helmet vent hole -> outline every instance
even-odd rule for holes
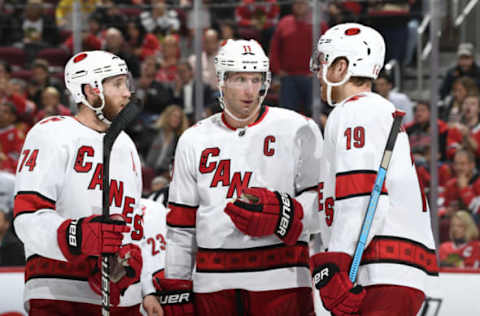
[[[243,66],[243,69],[246,69],[246,66]]]
[[[258,67],[254,66],[254,70],[255,69]]]

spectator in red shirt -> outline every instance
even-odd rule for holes
[[[17,164],[24,141],[25,134],[15,126],[17,119],[17,110],[14,104],[8,101],[0,103],[0,170],[6,171],[14,174],[16,171]]]
[[[456,177],[448,181],[446,185],[445,190],[441,195],[440,203],[445,208],[445,212],[448,217],[456,211],[460,209],[465,209],[470,211],[476,217],[480,209],[480,178],[475,168],[475,160],[473,155],[470,151],[463,149],[458,149],[455,154],[453,163],[453,167]]]
[[[461,120],[459,123],[451,124],[451,127],[448,133],[447,142],[447,154],[448,158],[452,158],[458,148],[463,147],[468,149],[474,153],[477,162],[480,162],[480,121],[479,117],[480,113],[480,99],[478,95],[468,95],[465,99],[462,105]]]
[[[479,268],[480,264],[480,241],[478,241],[479,231],[471,215],[467,211],[461,210],[452,215],[449,232],[450,241],[442,243],[440,246],[439,251],[440,262],[441,266],[464,268]]]
[[[292,6],[292,14],[286,15],[279,21],[272,39],[270,49],[270,59],[272,72],[279,77],[281,82],[280,93],[280,105],[289,109],[309,115],[312,103],[312,77],[309,68],[309,61],[312,50],[312,15],[308,0],[295,0]],[[322,30],[326,29],[325,23]]]
[[[235,9],[235,17],[240,29],[241,37],[246,37],[241,33],[249,30],[255,34],[253,37],[259,40],[266,52],[269,50],[269,43],[276,25],[278,21],[280,13],[280,9],[276,0],[242,0],[242,3]]]

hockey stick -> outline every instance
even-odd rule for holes
[[[372,192],[371,192],[366,214],[365,215],[361,229],[360,235],[356,247],[353,260],[349,274],[349,278],[354,284],[355,282],[361,260],[365,247],[378,202],[385,179],[386,175],[393,151],[397,136],[399,132],[402,120],[405,112],[396,110],[393,114],[394,119],[387,141],[379,169],[377,174]]]
[[[110,157],[113,145],[116,139],[119,135],[137,116],[141,111],[140,103],[135,100],[128,103],[115,118],[103,137],[103,179],[102,214],[108,221],[110,218],[109,204],[110,182],[109,172],[110,164]],[[102,295],[102,316],[109,316],[110,310],[110,255],[102,255],[101,279]]]

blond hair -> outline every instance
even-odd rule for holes
[[[477,226],[474,221],[473,218],[470,213],[464,210],[459,210],[453,214],[451,221],[454,218],[456,218],[462,222],[465,228],[465,241],[467,242],[478,239],[479,235],[479,231]],[[449,235],[451,240],[454,240],[452,226],[450,226]]]
[[[188,119],[186,115],[181,107],[177,105],[170,105],[165,108],[165,109],[160,116],[156,122],[155,121],[154,127],[158,129],[163,128],[165,131],[170,132],[174,132],[177,137],[181,135],[188,127]],[[169,118],[172,114],[175,111],[179,111],[181,115],[181,122],[179,126],[176,130],[170,130],[170,128],[168,122]]]

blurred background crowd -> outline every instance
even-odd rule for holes
[[[438,205],[439,239],[439,253],[443,267],[480,268],[480,219],[480,69],[476,61],[477,51],[475,36],[464,31],[468,21],[459,28],[454,20],[468,0],[442,1],[441,69],[437,104],[430,104],[430,91],[419,86],[416,78],[428,78],[428,74],[417,73],[425,56],[419,56],[418,44],[424,45],[428,36],[422,38],[423,22],[428,13],[428,0],[402,0],[320,1],[296,0],[283,1],[271,0],[204,0],[196,22],[192,0],[76,0],[79,14],[74,16],[74,0],[0,0],[0,265],[23,265],[23,248],[11,229],[14,174],[18,163],[29,165],[21,151],[26,132],[38,121],[53,115],[74,115],[78,108],[64,89],[63,68],[76,49],[76,33],[82,50],[107,50],[125,59],[136,82],[136,95],[144,102],[144,111],[128,132],[136,142],[143,164],[144,194],[148,195],[168,185],[170,178],[170,168],[178,137],[199,119],[221,111],[217,101],[218,89],[213,61],[221,41],[232,38],[257,39],[270,57],[273,81],[264,104],[285,107],[314,118],[323,129],[331,108],[323,104],[315,108],[315,80],[309,70],[309,61],[313,48],[315,28],[321,33],[336,24],[350,21],[363,23],[374,27],[381,32],[387,43],[386,67],[374,84],[375,90],[407,113],[404,126],[409,138],[420,181],[428,195],[431,177],[429,161],[433,158],[438,161],[439,200],[429,202]],[[432,135],[430,121],[432,106],[438,109],[438,135]],[[196,31],[194,20],[200,27],[202,51],[196,54],[194,45]],[[438,137],[439,143],[437,157],[431,157],[430,145],[434,136]],[[203,101],[196,98],[198,88],[203,92]],[[202,68],[196,70],[197,58],[201,58]],[[74,25],[80,25],[82,29],[75,32]],[[480,12],[479,5],[472,12]],[[202,80],[194,80],[197,74]],[[201,109],[200,118],[196,113]]]

